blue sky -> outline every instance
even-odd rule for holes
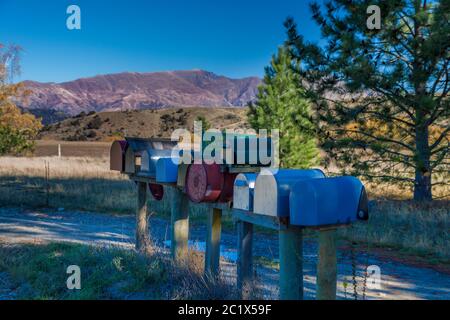
[[[50,0],[46,1],[0,0],[0,44],[18,44],[24,48],[22,59],[22,76],[15,81],[27,79],[48,82],[59,82],[101,74],[127,71],[146,72],[172,70],[203,69],[231,77],[262,76],[264,67],[278,47],[285,39],[285,31],[282,24],[288,15],[295,17],[301,32],[308,40],[317,41],[320,36],[318,28],[310,19],[309,0],[156,0],[139,1],[135,0],[120,1],[110,0]],[[71,3],[81,7],[82,30],[67,30],[66,25],[66,9]]]

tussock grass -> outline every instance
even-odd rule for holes
[[[415,255],[426,258],[428,262],[445,263],[450,263],[450,201],[435,201],[431,203],[419,203],[411,201],[378,201],[372,205],[368,223],[357,223],[348,228],[339,229],[340,234],[345,238],[362,243],[367,243],[373,247],[390,247],[411,255]]]
[[[48,185],[48,203],[49,207],[112,213],[134,213],[136,204],[136,185],[125,176],[109,170],[109,158],[71,157],[40,157],[28,158],[0,157],[0,206],[20,206],[35,207],[46,206],[47,195],[46,190]],[[408,189],[399,189],[393,186],[367,184],[370,199],[378,199],[372,209],[369,223],[356,224],[352,227],[343,229],[341,233],[345,238],[363,243],[368,242],[375,246],[384,246],[396,248],[414,255],[430,255],[429,260],[448,261],[450,256],[449,232],[450,228],[450,208],[448,200],[434,201],[428,204],[394,200],[412,197]],[[170,190],[165,190],[164,201],[149,201],[150,208],[161,217],[170,217]],[[203,206],[190,206],[190,223],[203,222],[206,216]],[[232,229],[233,225],[232,218],[224,215],[224,229]],[[50,178],[47,184],[45,178],[45,162],[49,162]],[[434,193],[445,195],[449,190],[444,187]],[[267,229],[256,228],[259,231]]]
[[[188,262],[182,266],[174,265],[166,254],[156,252],[149,256],[140,255],[133,251],[119,248],[107,247],[99,247],[76,244],[60,243],[51,244],[15,245],[0,244],[0,272],[6,272],[12,280],[12,290],[18,299],[135,299],[237,299],[237,294],[232,284],[220,279],[206,278],[198,268],[199,262],[194,253]],[[81,272],[81,290],[68,290],[66,284],[68,276],[66,272],[68,265],[79,265]]]

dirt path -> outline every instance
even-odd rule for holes
[[[67,241],[95,245],[109,245],[133,248],[134,242],[135,221],[132,215],[110,215],[93,213],[40,210],[26,211],[15,208],[0,208],[0,242],[17,243],[37,243],[51,241]],[[374,253],[369,254],[358,252],[355,256],[358,294],[362,295],[363,288],[363,272],[367,264],[379,266],[381,273],[381,289],[367,288],[366,295],[368,299],[450,299],[450,275],[427,268],[422,268],[384,259]],[[313,299],[315,294],[317,251],[317,243],[312,240],[306,240],[304,246],[305,299]],[[338,298],[351,298],[354,290],[352,279],[352,261],[349,250],[339,250],[338,255]],[[222,237],[222,252],[223,260],[221,264],[223,276],[235,282],[236,237],[234,233],[223,232]],[[257,278],[264,297],[277,299],[278,294],[277,284],[278,278],[278,270],[266,263],[257,263]],[[276,238],[265,235],[256,234],[254,241],[255,245],[254,252],[255,257],[265,257],[254,261],[278,261],[278,243]],[[151,217],[150,230],[155,245],[167,248],[169,236],[169,226],[167,220]],[[200,250],[204,247],[205,227],[192,227],[190,231],[191,244]],[[7,275],[0,275],[0,299],[2,299],[2,283],[7,282]],[[345,290],[344,282],[348,284]]]

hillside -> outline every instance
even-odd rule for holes
[[[245,106],[250,101],[254,100],[258,86],[262,81],[256,77],[251,77],[240,79],[232,79],[202,70],[192,70],[188,71],[180,71],[145,73],[125,73],[101,75],[62,83],[43,83],[31,81],[24,81],[25,87],[32,92],[25,101],[17,101],[18,106],[25,110],[42,117],[45,124],[56,122],[67,117],[74,116],[82,112],[90,112],[156,109],[171,107],[188,107],[192,106],[211,107],[230,107]]]
[[[179,128],[185,128],[192,130],[194,121],[197,117],[202,116],[211,124],[211,127],[220,129],[225,128],[243,128],[247,127],[246,116],[247,108],[214,108],[213,113],[210,108],[198,107],[192,107],[190,108],[169,108],[153,110],[134,110],[119,112],[106,112],[83,114],[67,119],[57,123],[45,126],[41,132],[39,138],[43,140],[90,141],[109,141],[126,136],[153,137],[169,137],[173,130]]]

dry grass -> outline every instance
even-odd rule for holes
[[[349,228],[344,228],[340,229],[340,233],[344,238],[364,244],[366,244],[370,247],[387,247],[395,249],[407,254],[421,257],[426,259],[428,263],[450,263],[450,205],[449,201],[435,201],[432,203],[420,203],[409,201],[377,201],[372,207],[368,223],[358,223],[354,224]]]
[[[79,157],[100,158],[109,157],[109,152],[111,143],[107,142],[76,142],[64,141],[42,140],[38,140],[34,149],[33,156],[38,157],[49,157],[58,155],[58,145],[62,146],[61,147],[61,152],[62,156],[67,157]]]
[[[71,157],[63,158],[51,157],[21,158],[6,157],[0,157],[0,204],[7,205],[38,207],[48,205],[52,207],[92,211],[125,212],[132,213],[135,207],[136,199],[134,189],[135,185],[124,176],[109,170],[108,158]],[[49,180],[45,180],[45,166],[47,162],[49,167]]]
[[[131,250],[111,247],[99,247],[76,244],[59,243],[32,245],[4,245],[0,244],[0,273],[5,271],[12,279],[11,289],[18,299],[80,299],[84,300],[97,299],[181,299],[185,300],[208,299],[238,299],[235,286],[222,279],[205,277],[202,270],[198,270],[198,262],[195,253],[184,266],[175,265],[167,255],[157,251],[149,256],[140,255]],[[68,290],[66,286],[66,280],[68,276],[65,271],[69,265],[79,265],[81,272],[81,290]]]
[[[82,157],[44,157],[28,158],[0,157],[0,205],[38,207],[47,205],[47,185],[48,187],[48,205],[57,208],[62,207],[67,209],[93,211],[112,213],[134,213],[136,201],[135,184],[125,176],[109,170],[109,159],[104,157],[100,158]],[[411,196],[407,190],[399,190],[392,186],[372,185],[368,184],[368,191],[372,199],[379,199],[371,211],[369,223],[355,225],[342,234],[347,238],[364,243],[368,242],[375,246],[387,246],[417,254],[431,254],[430,259],[445,261],[450,260],[450,213],[448,200],[435,201],[430,204],[422,204],[409,201],[399,201],[391,199],[403,199]],[[166,191],[166,195],[163,201],[152,201],[151,208],[161,216],[168,217],[170,210],[170,191]],[[191,206],[190,211],[190,221],[198,221],[204,219],[203,209]],[[47,184],[45,177],[45,162],[50,166],[50,178]],[[231,219],[227,217],[226,225],[231,224]],[[445,193],[445,189],[439,191]]]

